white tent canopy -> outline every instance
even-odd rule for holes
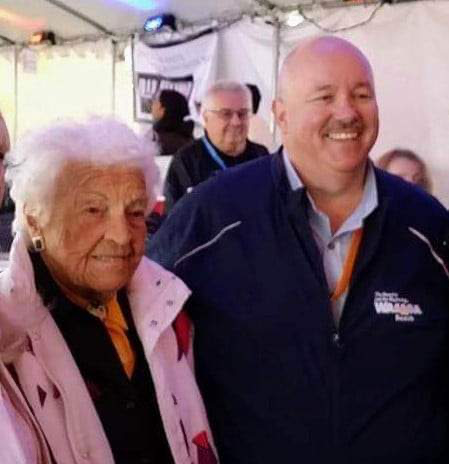
[[[130,32],[140,29],[147,16],[162,12],[172,12],[184,21],[206,22],[210,18],[237,18],[244,12],[252,13],[213,33],[216,42],[214,64],[210,69],[210,79],[229,78],[257,84],[263,93],[261,115],[269,121],[277,50],[282,58],[298,39],[327,30],[353,41],[367,54],[374,68],[380,110],[381,126],[379,139],[373,151],[373,158],[397,146],[415,150],[429,164],[437,196],[449,207],[449,158],[447,151],[449,128],[449,4],[447,0],[389,4],[369,4],[350,7],[329,7],[331,3],[298,4],[309,20],[294,28],[276,27],[277,13],[291,5],[292,1],[275,1],[280,11],[273,10],[273,20],[269,22],[251,17],[265,0],[171,0],[0,0],[0,35],[20,44],[26,42],[31,30],[51,29],[66,42],[52,47],[25,48],[21,45],[0,44],[0,106],[14,137],[59,117],[80,117],[89,114],[115,114],[139,130],[146,130],[149,126],[136,121],[133,87],[133,65]],[[64,5],[86,17],[81,19],[56,5]],[[199,49],[194,52],[200,59],[205,50]],[[138,3],[150,5],[147,9],[139,8]],[[178,47],[168,47],[172,56]],[[32,28],[27,21],[36,21]],[[149,73],[161,70],[148,68]]]
[[[149,16],[168,12],[173,14],[182,21],[188,23],[206,21],[214,18],[233,17],[244,12],[252,14],[262,6],[265,1],[243,0],[86,0],[1,0],[0,5],[0,35],[5,43],[15,42],[25,43],[29,40],[31,33],[43,30],[52,30],[60,40],[69,40],[81,37],[90,37],[102,35],[115,35],[120,36],[129,32],[141,29],[144,22]],[[297,3],[291,0],[276,0],[269,2],[282,8]]]

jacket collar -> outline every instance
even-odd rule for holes
[[[145,333],[145,337],[149,342],[151,352],[161,333],[173,322],[191,292],[181,280],[148,258],[143,257],[127,289],[131,310],[140,337]],[[7,268],[2,272],[0,280],[1,302],[1,311],[8,319],[7,329],[16,330],[28,330],[38,326],[48,316],[48,310],[44,305],[36,287],[34,271],[24,237],[19,232],[14,239],[10,254]]]
[[[304,186],[295,190],[291,188],[282,155],[283,147],[281,146],[277,152],[272,155],[271,162],[271,169],[274,185],[282,203],[286,206],[288,217],[302,248],[309,261],[311,267],[324,288],[327,288],[321,256],[308,223],[307,212],[307,195]],[[354,271],[353,280],[357,279],[360,274],[369,264],[375,255],[380,243],[391,198],[394,194],[394,186],[389,176],[373,166],[374,175],[377,189],[378,207],[365,218],[364,236],[358,259]]]

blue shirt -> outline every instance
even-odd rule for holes
[[[373,166],[368,163],[368,170],[364,186],[363,196],[357,207],[334,234],[332,234],[329,217],[317,208],[312,197],[307,193],[309,201],[308,214],[309,224],[323,260],[323,265],[330,293],[334,291],[341,275],[354,231],[362,227],[364,219],[378,206],[378,196]],[[290,187],[294,190],[304,187],[289,158],[284,148],[283,153],[283,159]],[[338,326],[347,294],[346,290],[333,304],[333,313],[335,322]]]

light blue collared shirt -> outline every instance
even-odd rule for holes
[[[373,167],[369,164],[362,198],[358,206],[334,234],[332,234],[328,216],[318,209],[308,192],[309,205],[308,212],[309,224],[323,260],[324,269],[330,293],[334,291],[341,275],[352,237],[354,231],[363,226],[364,219],[377,207],[378,203],[377,187]],[[284,148],[282,156],[290,186],[293,191],[304,187],[289,158]],[[345,291],[333,304],[333,314],[337,327],[340,320],[347,294]]]

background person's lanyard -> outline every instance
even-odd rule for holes
[[[202,137],[201,140],[205,146],[207,151],[212,159],[219,165],[222,170],[226,170],[227,168],[226,164],[224,162],[220,157],[215,149],[212,145],[207,139],[206,137]]]

